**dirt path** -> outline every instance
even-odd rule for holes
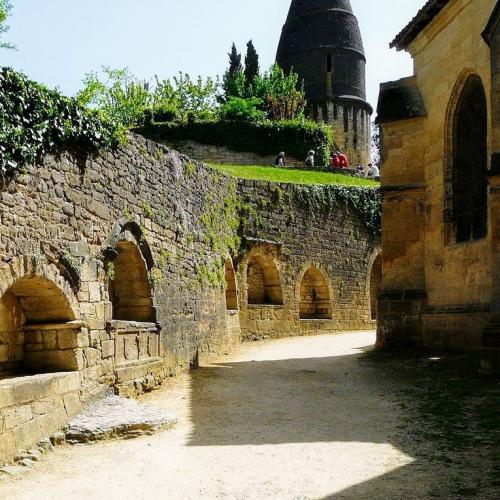
[[[146,404],[167,409],[178,415],[179,423],[174,430],[134,440],[109,442],[90,446],[63,447],[48,455],[26,477],[0,485],[0,499],[89,499],[168,499],[221,498],[226,499],[429,498],[433,478],[439,482],[439,472],[431,461],[420,462],[401,445],[400,430],[404,423],[403,412],[394,392],[378,379],[375,365],[359,361],[363,354],[374,342],[374,333],[352,334],[291,339],[242,345],[233,355],[215,359],[197,371],[184,375],[143,399]]]

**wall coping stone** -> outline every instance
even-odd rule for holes
[[[85,322],[80,320],[77,320],[64,323],[51,323],[31,324],[25,325],[23,328],[24,331],[35,331],[58,330],[74,330],[79,329],[86,326]]]

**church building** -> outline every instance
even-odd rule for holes
[[[496,372],[500,368],[500,3],[495,0],[429,0],[390,45],[410,53],[414,62],[414,76],[382,84],[378,106],[378,122],[382,125],[383,142],[382,191],[383,288],[378,309],[378,343],[380,347],[411,343],[422,343],[429,346],[481,352],[483,372]]]
[[[371,154],[371,120],[372,108],[366,101],[365,67],[366,61],[360,29],[349,0],[293,0],[284,26],[277,54],[277,63],[287,72],[293,69],[304,83],[309,115],[313,120],[322,121],[332,126],[335,147],[348,155],[352,165],[368,164]]]

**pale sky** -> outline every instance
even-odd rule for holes
[[[80,88],[84,74],[105,65],[115,68],[128,67],[137,77],[150,80],[156,74],[162,78],[171,77],[181,70],[192,75],[212,76],[223,74],[227,64],[227,54],[233,40],[242,52],[249,38],[253,40],[261,59],[261,66],[267,68],[273,63],[282,26],[285,21],[291,0],[22,0],[13,0],[14,12],[10,21],[11,29],[5,38],[19,47],[16,52],[1,50],[0,64],[22,70],[31,78],[58,88],[70,96]],[[411,56],[389,49],[389,43],[424,4],[426,0],[350,0],[360,23],[367,57],[367,80],[368,100],[376,108],[379,84],[383,81],[393,80],[412,74]]]

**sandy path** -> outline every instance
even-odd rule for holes
[[[381,384],[369,364],[359,362],[359,356],[374,343],[374,333],[353,334],[289,339],[243,345],[233,354],[212,360],[199,370],[170,381],[164,388],[142,399],[147,404],[168,409],[178,416],[180,422],[174,430],[134,440],[109,442],[90,446],[63,447],[48,456],[22,479],[8,481],[0,486],[0,499],[21,499],[186,499],[197,498],[262,499],[359,498],[362,490],[373,498],[420,498],[415,488],[419,483],[419,470],[413,470],[410,481],[395,481],[394,476],[415,460],[394,446],[397,429],[401,422],[400,410],[395,400]]]

